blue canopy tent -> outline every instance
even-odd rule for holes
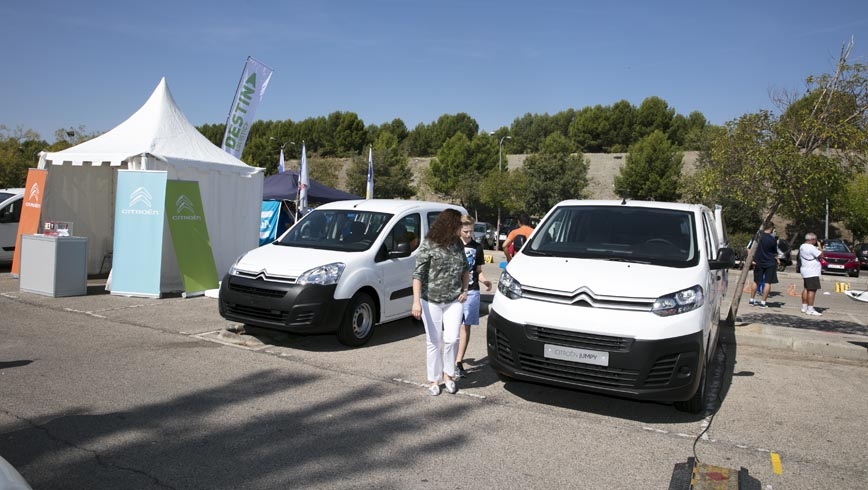
[[[298,174],[296,171],[288,170],[282,173],[269,176],[264,179],[263,190],[263,200],[281,200],[294,201],[297,199],[298,187]],[[361,199],[361,197],[336,189],[327,186],[311,179],[308,191],[308,202],[325,203],[342,200]]]
[[[265,178],[263,185],[263,197],[260,226],[260,245],[272,241],[294,223],[293,208],[288,204],[296,202],[298,190],[298,175],[296,171],[288,170],[280,174],[276,174]],[[310,186],[308,190],[308,201],[315,203],[325,203],[342,200],[361,199],[361,197],[330,187],[310,179]]]

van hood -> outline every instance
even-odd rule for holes
[[[350,252],[286,246],[270,244],[248,251],[238,262],[236,268],[243,271],[253,273],[265,272],[271,276],[295,277],[315,267],[337,262],[347,262],[363,255],[371,251]]]
[[[523,286],[571,293],[583,287],[598,295],[637,298],[655,298],[691,287],[704,282],[698,267],[684,268],[677,268],[654,265],[594,259],[585,259],[558,257],[534,257],[528,261],[527,256],[519,255],[508,264],[506,271]]]

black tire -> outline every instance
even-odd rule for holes
[[[358,347],[367,343],[373,335],[376,315],[376,307],[373,301],[369,295],[364,293],[357,293],[353,298],[346,314],[338,329],[337,336],[338,340],[343,344],[352,347]]]
[[[786,264],[782,263],[777,266],[777,271],[779,272],[783,272],[786,268]]]
[[[856,277],[858,278],[860,273],[860,269],[856,269],[848,273],[848,276],[851,277]]]
[[[707,365],[703,370],[699,386],[693,396],[689,399],[685,401],[680,401],[674,402],[675,409],[682,412],[693,414],[699,414],[705,407],[705,398],[708,380],[707,373]]]

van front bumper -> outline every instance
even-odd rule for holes
[[[302,334],[329,333],[336,332],[348,306],[349,300],[334,300],[336,285],[296,285],[234,276],[226,274],[221,284],[219,298],[219,313],[224,319],[245,324]]]
[[[489,312],[487,326],[487,347],[490,364],[497,372],[516,379],[637,399],[669,402],[689,400],[698,388],[701,377],[704,354],[702,331],[683,336],[656,340],[638,340],[630,338],[591,334],[520,324],[509,321],[493,310]],[[545,355],[545,345],[569,348],[569,352],[608,353],[608,361],[606,366],[553,358]]]

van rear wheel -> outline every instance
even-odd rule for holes
[[[350,306],[338,330],[337,335],[339,342],[350,347],[356,347],[364,345],[369,341],[373,334],[375,319],[375,306],[373,301],[369,295],[364,293],[357,293],[352,299]]]

